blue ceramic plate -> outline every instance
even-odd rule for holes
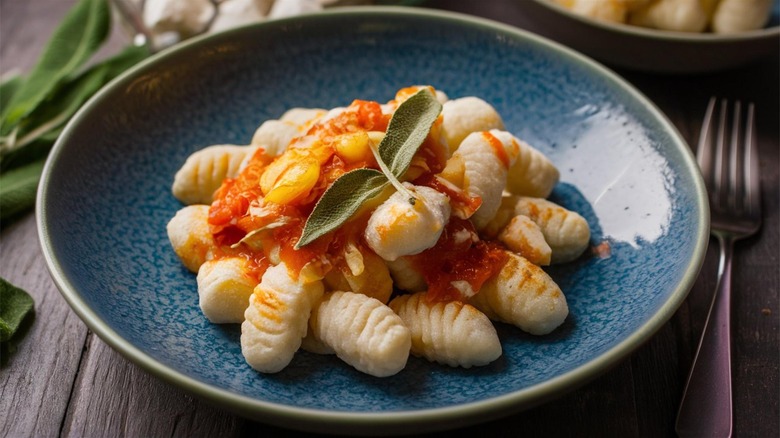
[[[761,29],[732,34],[692,33],[666,31],[598,20],[574,13],[552,0],[518,0],[517,4],[529,22],[528,29],[578,50],[610,65],[640,71],[671,74],[698,74],[740,67],[764,58],[776,58],[780,48],[780,0],[773,0],[773,6],[767,25]]]
[[[515,28],[465,16],[402,8],[356,8],[270,22],[191,41],[148,60],[112,83],[85,106],[60,137],[46,166],[38,198],[38,223],[44,252],[53,277],[70,305],[94,332],[129,359],[163,379],[236,412],[261,421],[299,429],[345,433],[385,433],[441,429],[475,423],[532,406],[586,382],[622,360],[666,322],[686,296],[699,269],[707,241],[708,217],[701,178],[684,141],[656,108],[623,80],[585,57]],[[164,226],[182,205],[169,193],[174,174],[189,154],[208,145],[222,143],[247,144],[258,124],[293,107],[336,107],[358,98],[386,101],[400,88],[412,84],[431,84],[454,97],[476,95],[495,105],[510,130],[538,147],[556,163],[563,175],[552,199],[585,215],[593,230],[593,244],[610,250],[601,257],[589,255],[576,262],[549,270],[568,298],[570,317],[552,336],[532,337],[510,326],[497,325],[505,354],[497,361],[478,369],[454,369],[413,358],[398,375],[380,380],[357,372],[335,358],[299,352],[288,367],[276,375],[258,374],[246,364],[240,350],[238,325],[211,325],[199,310],[195,276],[184,269],[170,247]]]

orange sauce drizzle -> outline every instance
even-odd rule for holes
[[[357,162],[348,163],[337,155],[333,143],[338,135],[360,131],[386,131],[391,116],[383,113],[378,102],[355,100],[345,111],[325,122],[314,124],[305,135],[315,137],[312,153],[321,162],[321,171],[317,182],[307,195],[288,204],[277,204],[270,202],[257,202],[264,196],[260,187],[260,179],[265,169],[275,158],[266,155],[262,149],[253,155],[245,168],[236,178],[226,179],[214,195],[214,200],[209,210],[208,222],[218,248],[214,257],[240,256],[247,260],[249,268],[246,274],[259,282],[274,257],[278,257],[297,276],[309,262],[320,263],[325,271],[335,268],[345,269],[344,253],[348,242],[357,245],[361,251],[370,251],[363,239],[363,231],[371,211],[367,211],[330,233],[299,249],[293,248],[300,237],[307,218],[319,198],[338,177],[355,168],[379,168],[373,156]],[[429,283],[429,297],[436,300],[465,299],[457,289],[451,285],[453,281],[467,281],[474,291],[478,291],[484,282],[496,273],[506,261],[506,255],[498,244],[468,239],[463,240],[463,230],[473,234],[474,230],[469,221],[452,217],[441,237],[435,246],[412,258],[417,268]],[[444,184],[434,176],[446,166],[446,151],[443,145],[429,135],[418,151],[427,168],[413,183],[428,186],[448,195],[454,207],[458,206],[473,212],[481,203],[481,199],[469,197],[465,193]],[[498,156],[508,165],[508,159],[499,140],[490,135],[489,141],[494,147]],[[252,206],[262,209],[262,215],[249,214]],[[289,147],[295,147],[300,138],[292,141]],[[253,240],[251,245],[243,239]]]
[[[492,134],[486,131],[482,133],[484,139],[487,141],[494,151],[496,157],[501,161],[505,168],[509,168],[510,164],[510,160],[507,154],[502,142]]]
[[[482,286],[488,279],[497,274],[508,259],[505,249],[497,243],[479,240],[475,242],[470,239],[463,239],[464,232],[475,233],[474,228],[470,221],[452,217],[441,236],[436,245],[417,255],[409,256],[415,269],[424,277],[428,285],[428,299],[432,301],[443,301],[458,300],[463,301],[467,299],[451,282],[456,281],[467,281],[473,291],[479,291]]]

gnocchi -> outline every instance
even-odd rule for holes
[[[735,33],[759,29],[765,26],[771,16],[772,0],[613,0],[603,1],[581,0],[550,0],[577,14],[600,20],[663,30],[682,32],[710,32],[718,34]]]
[[[427,299],[425,291],[409,295],[401,295],[393,299],[389,305],[408,326],[411,332],[411,352],[432,361],[455,367],[459,366],[466,368],[489,364],[501,355],[502,349],[495,328],[485,315],[472,306],[459,301],[433,302]]]
[[[569,315],[565,295],[541,266],[570,261],[583,254],[591,235],[585,218],[545,199],[559,180],[558,170],[544,154],[507,131],[499,112],[483,99],[471,96],[454,99],[430,86],[420,85],[402,88],[386,103],[360,100],[333,109],[293,108],[277,119],[262,122],[248,146],[216,145],[192,153],[175,176],[171,191],[184,205],[166,225],[171,246],[183,265],[196,275],[199,304],[206,319],[217,324],[241,324],[240,347],[247,364],[261,373],[278,373],[288,366],[299,350],[317,354],[333,354],[361,373],[384,378],[401,373],[411,356],[447,366],[468,368],[488,365],[500,357],[503,349],[494,324],[509,324],[533,335],[546,335],[561,325]],[[408,155],[408,165],[392,172],[381,149],[386,140],[399,138],[391,123],[411,99],[427,99],[437,111],[423,139]],[[310,220],[335,220],[328,216],[317,216],[321,205],[343,176],[369,170],[385,180],[333,226],[302,244]],[[334,204],[351,203],[354,192],[341,192]]]
[[[314,339],[319,340],[348,364],[365,373],[379,377],[384,377],[396,374],[405,367],[411,346],[411,333],[400,317],[387,306],[378,300],[359,293],[336,291],[327,293],[316,307],[309,321],[310,332]]]
[[[267,269],[261,281],[254,289],[245,312],[245,318],[241,325],[241,335],[240,339],[242,352],[249,365],[256,370],[267,373],[274,373],[282,370],[292,359],[307,332],[308,320],[313,307],[325,291],[321,282],[302,283],[293,278],[286,265],[283,263]]]

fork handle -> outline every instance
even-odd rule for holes
[[[677,418],[676,431],[680,437],[730,437],[732,432],[731,347],[730,324],[731,279],[733,246],[734,240],[729,236],[718,235],[720,254],[718,281],[709,312],[684,392]]]

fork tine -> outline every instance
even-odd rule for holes
[[[727,168],[729,150],[726,141],[727,136],[726,127],[728,104],[727,99],[722,99],[718,116],[718,121],[715,142],[714,173],[713,179],[712,194],[715,203],[721,205],[728,194],[724,191],[724,187],[728,187],[728,166]]]
[[[730,209],[738,210],[740,201],[745,202],[746,185],[744,178],[744,161],[746,149],[746,145],[741,145],[741,120],[741,101],[736,101],[733,106],[730,139],[728,150],[728,169],[723,169],[728,171],[728,181],[727,204]]]
[[[705,184],[711,192],[713,176],[713,150],[712,146],[713,138],[713,119],[715,104],[717,99],[711,96],[706,110],[700,133],[696,156]]]
[[[750,103],[747,110],[747,118],[745,132],[745,160],[744,167],[746,186],[745,198],[747,203],[746,210],[751,214],[759,214],[760,206],[760,185],[759,162],[757,140],[755,124],[754,104]]]

